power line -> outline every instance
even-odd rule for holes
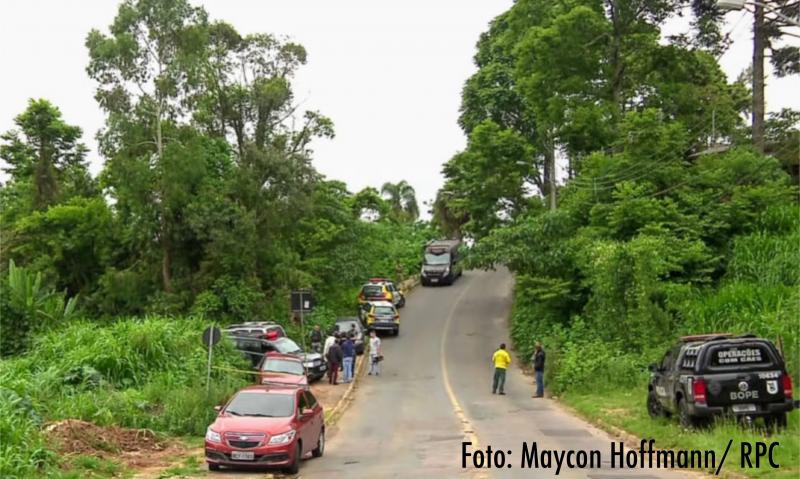
[[[580,190],[602,191],[615,188],[618,183],[637,180],[647,176],[671,163],[665,161],[668,156],[661,156],[651,155],[635,161],[637,162],[629,168],[617,173],[602,175],[598,177],[586,178],[578,177],[566,184]],[[692,144],[684,151],[679,154],[679,157],[683,157],[698,145]],[[710,131],[712,127],[707,127],[697,136],[702,137]],[[699,121],[697,125],[702,124]]]

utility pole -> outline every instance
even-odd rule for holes
[[[549,208],[551,211],[555,211],[557,207],[556,200],[556,152],[555,145],[554,134],[551,130],[545,143],[545,172],[549,201]]]
[[[556,202],[556,180],[555,163],[555,159],[554,154],[552,159],[550,176],[549,181],[549,206],[551,211],[555,211],[557,207]]]
[[[752,140],[754,148],[759,152],[763,153],[764,149],[765,125],[764,127],[765,107],[765,88],[764,55],[766,44],[765,17],[764,6],[760,3],[754,3],[753,44],[752,81],[753,108],[752,111]]]

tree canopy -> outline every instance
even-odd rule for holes
[[[88,174],[80,127],[69,124],[48,100],[35,100],[15,119],[16,128],[3,135],[0,151],[10,177],[1,189],[3,236],[0,288],[10,288],[5,273],[10,260],[41,284],[40,289],[76,298],[80,315],[96,319],[155,313],[172,315],[197,314],[221,321],[288,318],[288,290],[300,287],[314,287],[320,305],[337,312],[349,312],[358,283],[368,276],[403,276],[414,269],[419,248],[432,234],[425,224],[414,224],[420,214],[413,188],[405,180],[351,194],[343,183],[326,179],[312,165],[314,139],[334,137],[333,122],[317,111],[303,111],[294,98],[291,81],[308,56],[303,46],[266,33],[240,34],[232,25],[211,19],[206,11],[185,0],[124,0],[108,29],[90,31],[85,41],[90,59],[86,71],[96,83],[96,100],[107,116],[98,138],[104,164],[96,180]],[[3,296],[3,329],[21,331],[19,336],[3,335],[2,353],[17,352],[24,346],[26,333],[42,329],[35,314],[21,310]]]

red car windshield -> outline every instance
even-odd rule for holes
[[[262,371],[293,374],[301,376],[305,374],[304,367],[300,362],[291,360],[272,358],[267,358],[262,365]]]
[[[289,417],[293,415],[294,411],[294,396],[291,394],[278,394],[258,392],[250,392],[244,391],[237,394],[225,409],[224,413],[234,416],[261,417]]]

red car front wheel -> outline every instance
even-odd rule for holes
[[[293,460],[290,466],[285,469],[286,474],[297,474],[299,470],[300,461],[302,456],[302,450],[301,446],[300,441],[297,441],[295,447],[295,451]]]

